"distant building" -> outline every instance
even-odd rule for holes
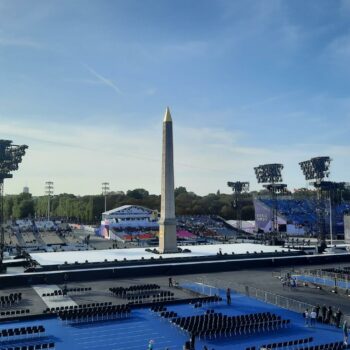
[[[23,193],[29,193],[29,187],[25,186],[24,188],[23,186]]]
[[[120,230],[141,230],[145,228],[159,230],[158,219],[158,212],[141,206],[135,205],[125,205],[102,213],[102,219],[100,228],[98,234],[108,239],[114,239],[116,238],[112,231],[113,229]]]

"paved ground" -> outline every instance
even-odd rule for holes
[[[283,288],[279,279],[275,277],[272,277],[273,273],[280,273],[284,274],[288,272],[292,272],[293,268],[273,269],[265,269],[244,270],[211,274],[187,275],[181,277],[188,279],[206,280],[206,278],[211,280],[216,279],[220,282],[220,286],[226,281],[254,287],[303,302],[314,305],[318,304],[322,306],[324,304],[332,306],[334,310],[340,307],[344,313],[350,315],[350,298],[344,293],[346,292],[340,290],[338,295],[331,293],[330,289],[319,290],[314,286],[310,285],[306,287],[301,286],[291,289],[287,287]],[[295,269],[306,268],[316,269],[319,268],[325,268],[325,265],[312,266],[308,265],[306,266],[299,266]],[[339,267],[340,266],[350,266],[350,262],[349,264],[327,264],[327,266]]]

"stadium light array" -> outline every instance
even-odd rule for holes
[[[2,266],[4,250],[5,246],[4,241],[4,180],[7,178],[11,178],[14,176],[10,173],[17,170],[20,164],[28,146],[24,145],[15,145],[9,140],[0,140],[0,204],[1,202],[0,219],[1,230],[0,241],[0,270],[2,270]]]
[[[331,161],[331,158],[327,156],[324,156],[320,157],[316,157],[312,158],[309,160],[301,162],[299,164],[304,175],[306,180],[315,180],[319,182],[323,180],[324,178],[328,178],[330,173],[329,169]]]
[[[264,165],[258,165],[260,166],[254,168],[255,173],[258,183],[277,183],[282,182],[282,169],[285,167],[281,164],[266,164]]]
[[[239,181],[235,182],[227,182],[227,186],[231,188],[234,193],[238,193],[247,192],[249,191],[249,182],[242,182]]]

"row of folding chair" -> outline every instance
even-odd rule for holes
[[[40,336],[44,334],[45,332],[45,327],[41,325],[37,326],[31,326],[14,328],[2,329],[0,332],[0,341],[9,340],[14,338],[33,337]]]
[[[305,344],[309,343],[313,341],[313,337],[307,337],[309,338],[304,338],[291,340],[289,341],[279,342],[267,344],[260,346],[260,350],[261,348],[266,349],[273,349],[290,347],[297,346],[301,346],[304,344]]]
[[[312,345],[304,347],[298,350],[342,350],[347,348],[347,346],[342,342],[331,342],[333,343],[329,343],[317,345]]]
[[[112,287],[108,289],[114,294],[117,295],[122,295],[128,292],[132,292],[145,291],[155,290],[160,289],[160,286],[156,284],[144,284],[140,285],[136,285],[128,287]]]
[[[199,338],[207,338],[211,339],[219,337],[229,337],[233,336],[250,334],[258,332],[275,331],[282,328],[286,328],[290,324],[290,320],[277,320],[273,321],[260,322],[253,324],[239,325],[231,327],[222,327],[219,329],[215,329],[205,330],[198,333],[197,334]]]
[[[13,346],[14,345],[8,346],[0,346],[0,350],[40,350],[53,349],[55,348],[55,344],[54,342],[50,342],[48,343],[44,343],[27,345]]]
[[[0,296],[0,307],[6,307],[10,305],[10,306],[19,302],[22,300],[22,293],[10,293],[12,294]]]
[[[59,311],[58,315],[62,321],[85,321],[92,320],[90,321],[126,317],[130,315],[131,311],[130,307],[127,305],[112,305],[114,306],[100,307],[85,309],[69,310]]]
[[[30,310],[28,309],[15,309],[17,310],[13,310],[1,311],[0,314],[0,318],[4,318],[14,316],[22,316],[30,313]]]
[[[96,307],[100,307],[104,306],[104,307],[113,305],[112,304],[112,302],[103,302],[99,303],[93,303],[70,306],[63,306],[59,307],[47,308],[42,312],[47,313],[56,313],[60,311],[69,310],[73,310],[89,308]]]
[[[222,315],[221,313],[209,313],[209,314],[184,317],[173,318],[172,322],[183,330],[187,332],[196,334],[200,337],[210,337],[218,335],[227,335],[247,333],[257,332],[285,327],[289,326],[290,320],[282,320],[281,317],[270,313],[261,313],[245,315],[233,316]]]

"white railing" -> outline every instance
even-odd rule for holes
[[[329,272],[321,270],[300,269],[294,272],[293,275],[307,276],[311,283],[325,285],[333,287],[344,289],[350,289],[350,281],[349,277],[344,274],[338,273]],[[331,281],[334,284],[331,286],[330,284]]]
[[[231,288],[232,293],[237,292],[245,295],[279,307],[300,313],[304,312],[305,310],[314,308],[316,306],[289,298],[270,292],[259,289],[251,286],[235,283],[214,278],[205,277],[201,277],[194,280],[178,280],[181,287],[190,289],[195,292],[206,295],[219,295],[220,291],[224,291],[228,288]]]

